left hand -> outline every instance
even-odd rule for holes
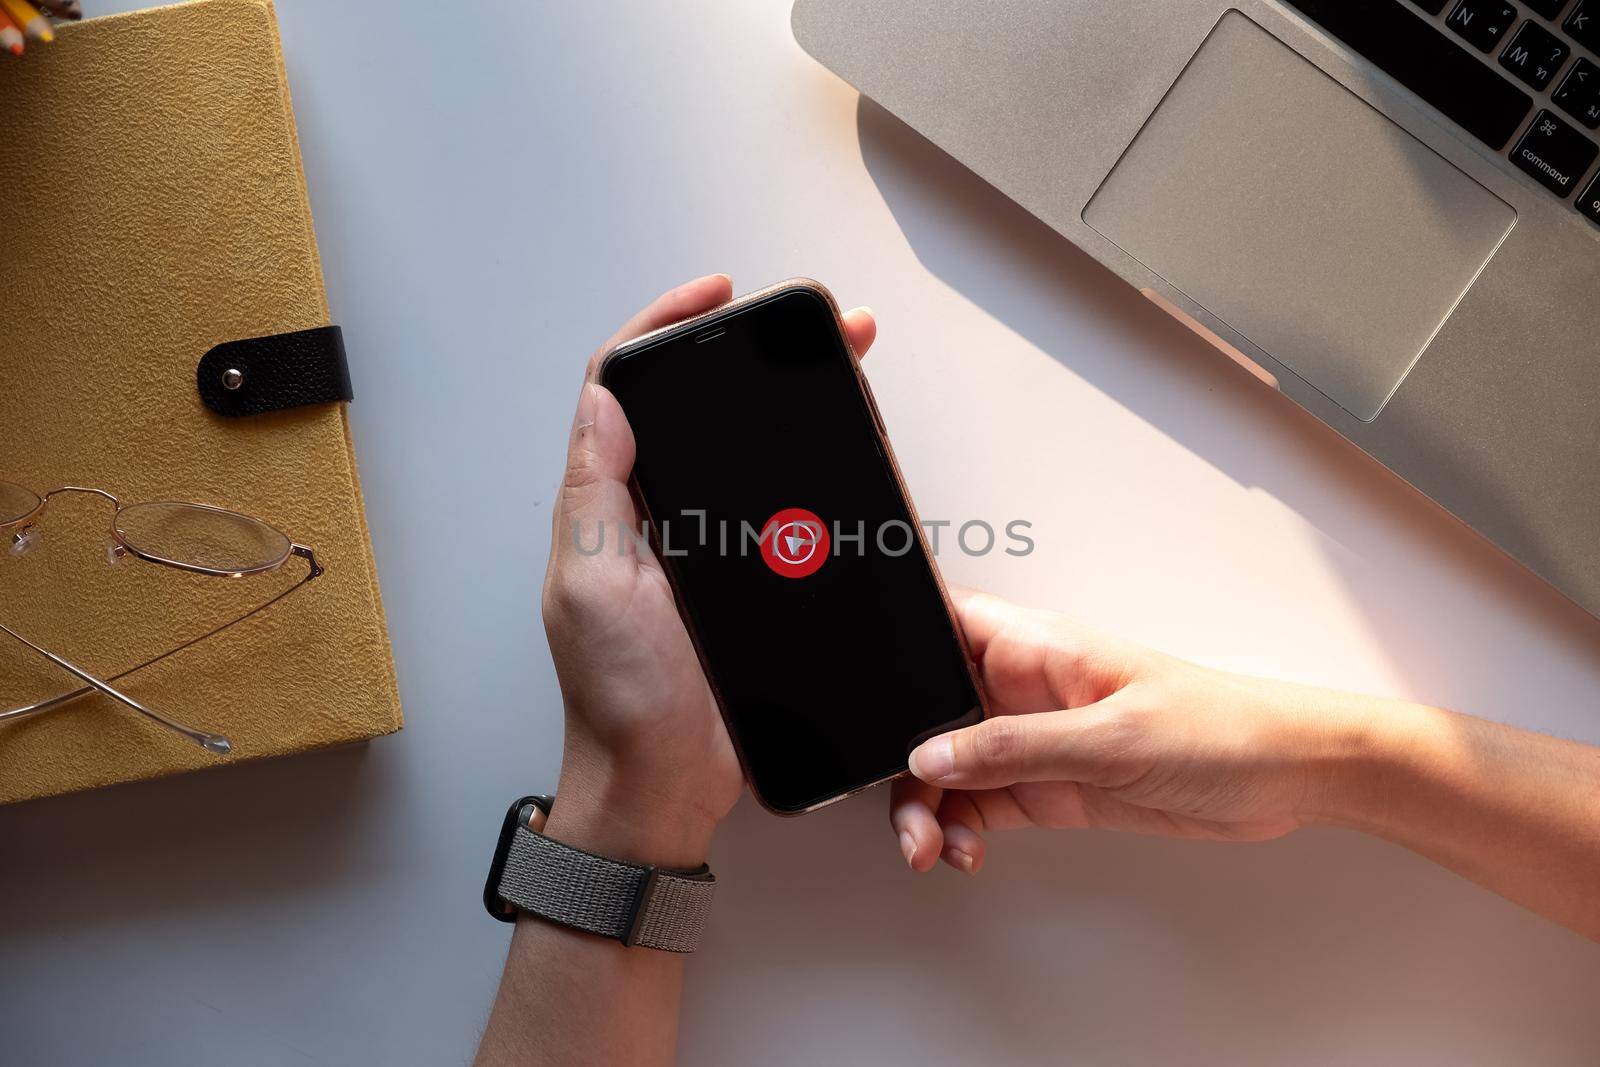
[[[1062,615],[1020,607],[992,595],[954,591],[961,621],[989,697],[990,719],[931,739],[910,754],[912,775],[893,783],[890,818],[907,864],[925,872],[940,859],[971,874],[984,862],[986,832],[1028,827],[1106,829],[1208,840],[1255,841],[1277,837],[1310,822],[1339,822],[1343,812],[1371,807],[1375,744],[1373,724],[1410,721],[1415,705],[1216,671],[1095,633]]]
[[[570,439],[566,473],[555,512],[551,554],[542,599],[543,617],[565,704],[566,734],[559,794],[547,828],[551,836],[606,855],[672,867],[693,867],[704,861],[713,830],[739,797],[744,782],[736,755],[659,561],[633,538],[618,539],[619,530],[640,529],[628,482],[635,456],[634,436],[617,399],[594,379],[600,360],[609,349],[643,334],[714,308],[732,298],[731,280],[712,274],[668,291],[628,322],[591,360]],[[843,316],[855,352],[865,354],[877,330],[869,310],[859,308]],[[604,528],[604,549],[591,555],[576,551],[575,527],[589,549]]]

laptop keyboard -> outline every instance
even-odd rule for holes
[[[1600,225],[1600,172],[1583,181],[1600,154],[1600,148],[1588,133],[1600,127],[1600,0],[1307,0],[1284,0],[1497,152],[1506,152],[1513,163],[1559,199],[1573,198],[1579,212]]]

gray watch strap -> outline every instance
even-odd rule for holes
[[[695,871],[677,871],[622,862],[573,848],[519,824],[507,850],[497,893],[507,904],[547,920],[636,945],[676,952],[691,952],[698,949],[715,889],[715,878],[705,866]]]

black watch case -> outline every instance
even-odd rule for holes
[[[497,891],[503,874],[509,848],[518,827],[529,825],[535,807],[549,818],[555,798],[549,795],[529,795],[521,798],[512,804],[506,814],[499,836],[483,892],[484,905],[490,916],[502,922],[515,923],[518,909],[502,900]]]

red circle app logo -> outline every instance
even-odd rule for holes
[[[831,542],[826,526],[816,514],[803,508],[787,508],[775,513],[762,528],[759,546],[763,560],[774,573],[787,578],[803,578],[816,572],[827,559]]]

